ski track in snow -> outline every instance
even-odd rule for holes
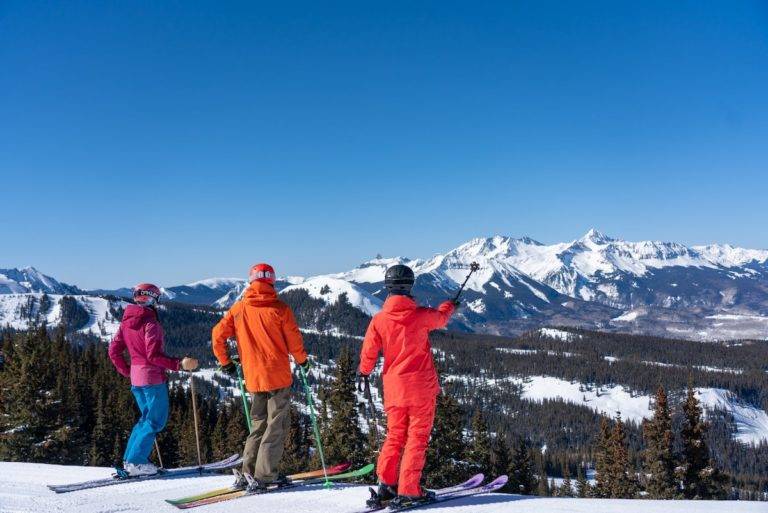
[[[71,513],[176,512],[180,510],[163,501],[227,485],[231,482],[231,477],[226,475],[182,478],[122,484],[111,487],[58,495],[47,489],[45,485],[74,482],[109,476],[112,470],[107,468],[0,462],[0,513]],[[548,498],[541,498],[502,494],[488,494],[452,501],[443,505],[415,510],[442,513],[713,513],[719,513],[727,509],[731,513],[765,512],[765,503],[754,502],[612,500]],[[325,490],[319,485],[308,489],[299,489],[239,499],[198,508],[200,513],[251,513],[258,512],[281,513],[356,513],[363,509],[365,500],[369,495],[366,486],[352,485],[339,485],[330,490]]]

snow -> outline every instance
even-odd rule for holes
[[[110,306],[123,307],[127,304],[123,301],[112,302],[100,297],[80,295],[68,295],[74,299],[90,314],[87,324],[78,331],[84,333],[90,333],[108,340],[116,333],[119,326],[119,319],[115,319],[110,312]],[[23,313],[29,303],[33,302],[32,318],[34,318],[40,314],[39,309],[43,293],[26,293],[24,294],[0,294],[0,326],[7,326],[19,330],[24,330],[30,327],[30,319],[26,318]],[[51,306],[44,316],[45,323],[49,326],[58,326],[61,322],[61,314],[60,301],[65,296],[56,294],[48,294]]]
[[[179,511],[163,501],[229,485],[233,478],[222,475],[168,479],[122,484],[110,487],[57,495],[46,488],[45,484],[61,484],[108,477],[113,470],[107,468],[0,462],[0,513],[48,513],[59,512],[98,513]],[[432,513],[708,513],[720,513],[727,506],[729,513],[753,513],[765,511],[765,504],[757,502],[670,501],[545,498],[502,494],[488,494],[449,502],[442,506],[434,506],[423,510]],[[267,511],[271,513],[355,513],[364,509],[364,501],[370,496],[366,485],[338,485],[327,491],[319,485],[303,489],[243,498],[203,507],[200,511],[206,513],[250,513],[256,511]]]
[[[768,441],[768,413],[751,405],[742,403],[732,394],[726,390],[711,388],[696,388],[697,397],[705,408],[725,410],[733,416],[737,429],[733,439],[749,444],[758,444],[763,440]]]
[[[374,315],[380,311],[382,306],[382,301],[358,286],[345,280],[326,276],[318,276],[320,277],[311,278],[299,284],[287,287],[281,292],[288,292],[294,290],[304,290],[308,292],[311,297],[324,300],[329,304],[333,304],[337,302],[341,294],[346,294],[347,298],[351,305],[370,315]]]
[[[569,342],[576,338],[581,338],[578,335],[562,330],[551,328],[542,328],[538,330],[542,337],[543,336],[564,341]]]
[[[186,286],[194,288],[203,287],[214,289],[225,288],[233,288],[245,282],[245,279],[235,278],[209,278],[186,284]]]
[[[514,380],[523,386],[522,398],[534,402],[541,402],[547,399],[560,399],[566,402],[586,406],[603,415],[615,417],[618,411],[624,419],[638,423],[651,414],[650,407],[650,396],[633,394],[627,389],[620,385],[609,387],[589,387],[577,382],[571,382],[548,376],[534,376],[527,378]]]
[[[636,320],[643,313],[639,310],[630,310],[621,315],[616,317],[610,320],[616,322],[631,322]]]

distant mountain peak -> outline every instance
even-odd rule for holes
[[[591,228],[579,241],[584,242],[590,242],[594,244],[601,245],[607,244],[611,242],[616,242],[617,239],[608,236],[604,234],[595,228]]]

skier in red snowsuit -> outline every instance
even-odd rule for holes
[[[373,371],[380,352],[384,355],[383,377],[384,393],[384,406],[387,417],[387,435],[379,456],[377,467],[379,482],[378,499],[394,508],[416,501],[428,501],[434,498],[421,487],[420,482],[435,414],[436,401],[440,388],[428,337],[430,331],[446,326],[456,306],[453,301],[446,301],[436,309],[419,307],[410,294],[414,281],[414,272],[406,265],[395,265],[386,270],[385,284],[390,294],[379,313],[374,316],[368,328],[362,348],[359,375],[366,377]]]

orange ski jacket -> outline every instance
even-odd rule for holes
[[[407,296],[391,295],[386,299],[381,312],[375,315],[369,325],[363,344],[359,369],[362,374],[370,374],[375,366],[379,353],[383,351],[384,359],[383,375],[384,385],[384,408],[391,406],[412,406],[433,400],[441,392],[428,337],[430,331],[446,326],[455,308],[451,301],[444,302],[436,309],[418,306],[414,300]]]
[[[252,393],[272,391],[290,386],[292,382],[292,375],[288,356],[291,355],[298,364],[303,364],[307,359],[307,354],[304,348],[302,336],[290,307],[278,299],[273,285],[254,281],[247,289],[243,298],[235,303],[212,330],[212,340],[213,352],[222,366],[231,362],[226,340],[234,337],[237,342],[237,348],[243,370],[247,390]]]

